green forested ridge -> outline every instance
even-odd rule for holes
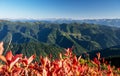
[[[35,52],[35,53],[39,54],[38,53],[45,55],[46,55],[50,52],[54,53],[53,50],[54,52],[53,48],[59,49],[60,48],[66,48],[74,46],[74,54],[75,52],[78,56],[81,53],[85,52],[89,52],[89,51],[101,49],[108,48],[112,46],[120,45],[120,28],[111,27],[100,25],[95,24],[79,23],[64,23],[60,24],[56,23],[50,23],[37,21],[35,22],[22,22],[16,21],[18,22],[4,21],[0,21],[0,40],[5,42],[8,43],[11,39],[14,46],[14,48],[13,48],[15,52],[13,53],[19,53],[21,52],[27,54]],[[44,50],[45,51],[40,50],[42,49],[43,46],[44,48],[48,49],[52,48],[51,49],[49,52]],[[41,45],[41,42],[46,44]],[[36,46],[36,47],[34,46],[35,44]],[[42,47],[38,47],[41,46],[42,46]],[[37,49],[39,48],[39,50]],[[31,52],[32,50],[33,52]],[[18,46],[19,45],[21,46]],[[27,47],[28,46],[30,47]],[[20,48],[17,48],[18,47]]]
[[[20,44],[16,43],[13,43],[10,45],[8,50],[12,50],[14,55],[18,54],[22,54],[21,53],[25,56],[28,56],[29,57],[34,54],[36,55],[36,58],[39,62],[39,57],[42,56],[48,56],[48,58],[51,54],[53,59],[54,57],[54,59],[58,57],[59,53],[65,52],[64,51],[64,49],[54,45],[49,45],[44,43],[38,42],[30,42],[28,43],[18,43]],[[6,42],[4,47],[6,48],[7,47],[7,43]],[[5,50],[7,53],[6,49]]]

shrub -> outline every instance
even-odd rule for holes
[[[97,58],[94,58],[94,60],[86,60],[80,57],[78,58],[72,53],[72,49],[70,48],[66,49],[66,53],[64,54],[59,53],[59,58],[54,60],[50,59],[52,58],[44,57],[40,56],[40,62],[33,62],[34,58],[35,60],[35,55],[33,55],[28,58],[27,57],[22,55],[23,54],[16,54],[15,57],[12,53],[12,51],[8,51],[5,55],[6,56],[2,55],[2,54],[4,50],[3,46],[3,42],[1,42],[0,45],[0,59],[2,62],[0,64],[0,76],[120,76],[120,68],[116,69],[108,64],[102,63],[100,61],[100,53],[97,53]]]

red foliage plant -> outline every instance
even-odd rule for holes
[[[40,56],[40,62],[31,62],[35,59],[35,55],[33,55],[30,57],[29,58],[25,57],[24,58],[22,54],[16,54],[15,57],[12,53],[12,51],[8,51],[5,55],[6,56],[2,55],[2,54],[4,50],[3,46],[3,42],[1,42],[0,45],[0,59],[2,62],[0,64],[0,76],[120,76],[120,70],[119,68],[117,69],[114,68],[109,65],[107,65],[104,63],[100,63],[100,53],[97,53],[97,58],[94,58],[94,60],[86,60],[80,57],[78,58],[72,53],[72,49],[70,48],[66,49],[66,53],[64,54],[59,53],[59,59],[52,60],[47,57],[44,57]],[[2,63],[3,62],[5,63]]]

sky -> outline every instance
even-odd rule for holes
[[[40,19],[55,18],[59,18],[76,19],[102,19],[104,18],[109,19],[116,18],[120,18],[120,0],[0,0],[0,18],[4,18],[19,19],[24,19],[22,18],[30,19],[28,18],[35,19]]]

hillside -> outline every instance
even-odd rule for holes
[[[119,62],[120,58],[120,45],[116,46],[114,46],[109,48],[98,50],[90,52],[88,52],[90,58],[93,59],[96,55],[96,53],[100,52],[101,56],[101,58],[106,58],[104,59],[110,63],[110,64],[115,66],[120,67],[120,60]],[[83,58],[85,56],[83,53]]]
[[[38,42],[46,43],[48,45],[53,45],[63,48],[74,47],[74,53],[79,54],[87,51],[88,52],[94,50],[102,49],[111,47],[112,46],[120,45],[120,37],[119,32],[120,34],[120,28],[111,27],[98,25],[97,24],[77,23],[64,23],[60,24],[56,23],[40,22],[41,21],[31,22],[26,22],[14,21],[16,22],[10,21],[6,21],[2,20],[1,22],[0,20],[0,40],[5,42],[7,43],[11,40],[14,45],[14,43],[21,44],[32,42]]]
[[[12,50],[14,55],[22,53],[23,54],[29,57],[30,56],[34,54],[37,56],[36,59],[38,62],[39,60],[39,56],[45,56],[43,57],[48,56],[48,58],[51,54],[52,56],[52,58],[55,59],[58,57],[59,53],[65,52],[64,51],[64,49],[60,47],[53,45],[49,45],[44,43],[38,42],[31,42],[27,43],[18,43],[20,44],[16,43],[12,43],[9,48],[8,51],[11,50]],[[3,47],[8,47],[6,45],[7,45],[6,43],[5,46]],[[7,51],[4,52],[4,53],[5,54]]]

